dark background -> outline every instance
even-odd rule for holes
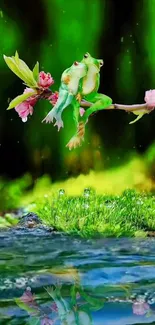
[[[155,49],[154,24],[155,0],[124,1],[118,0],[28,0],[24,1],[18,0],[0,0],[1,13],[0,18],[0,77],[1,81],[0,98],[0,173],[3,177],[12,178],[21,177],[25,172],[30,172],[34,178],[46,174],[50,174],[53,180],[82,172],[88,172],[90,168],[100,169],[123,163],[127,159],[131,152],[143,154],[154,140],[155,112],[145,116],[134,125],[129,125],[130,121],[134,119],[135,115],[119,111],[101,111],[92,117],[88,123],[85,144],[79,149],[69,152],[65,145],[74,133],[74,127],[70,111],[65,112],[65,128],[59,133],[52,125],[42,125],[41,121],[50,108],[45,101],[36,105],[34,114],[27,123],[22,123],[15,110],[7,111],[8,99],[12,99],[23,92],[22,82],[9,70],[3,59],[3,55],[12,56],[17,50],[21,58],[32,68],[38,59],[40,63],[40,70],[51,73],[55,80],[54,90],[58,90],[61,73],[76,60],[81,60],[83,55],[87,51],[97,58],[103,58],[104,65],[101,71],[101,82],[99,91],[108,95],[117,103],[143,103],[145,91],[155,87]]]

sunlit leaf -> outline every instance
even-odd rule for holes
[[[33,76],[37,83],[39,80],[39,63],[38,61],[34,67],[33,72]]]
[[[9,107],[6,109],[9,110],[15,107],[30,97],[36,94],[35,90],[34,92],[31,92],[23,94],[18,96],[10,102]]]
[[[8,57],[4,55],[5,56],[3,56],[6,63],[12,72],[13,72],[21,79],[26,82],[25,77],[23,80],[23,76],[22,74],[19,70],[17,65],[14,59],[10,57]]]
[[[33,72],[31,71],[23,60],[19,59],[18,53],[16,52],[15,56],[11,57],[3,56],[6,63],[11,70],[13,72],[21,79],[30,87],[37,87],[37,83],[34,78],[33,76]]]
[[[29,84],[30,86],[30,84],[37,87],[37,83],[34,78],[33,73],[29,68],[25,62],[23,60],[19,59],[19,67],[18,65],[20,72],[21,70],[23,75],[24,73],[24,75],[27,79],[27,84]]]
[[[19,62],[19,56],[17,51],[16,50],[15,56],[15,60],[18,66]]]

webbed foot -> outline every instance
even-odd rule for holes
[[[55,126],[57,126],[58,127],[58,131],[60,131],[61,127],[65,127],[64,126],[62,119],[59,120],[58,119],[54,125]]]
[[[62,128],[60,127],[64,127],[64,125],[60,114],[59,114],[53,109],[52,109],[45,118],[44,118],[42,122],[51,123],[53,123],[53,119],[57,120],[55,121],[57,122],[53,125],[56,126],[58,127],[58,131]]]
[[[53,120],[56,114],[55,113],[53,110],[53,108],[42,121],[42,124],[44,122],[49,123],[53,123]]]
[[[66,146],[67,148],[68,146],[69,150],[72,150],[74,147],[74,149],[82,145],[83,140],[84,142],[84,137],[81,137],[81,138],[77,136],[72,137],[71,139]]]

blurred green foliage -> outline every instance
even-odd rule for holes
[[[146,231],[155,231],[155,201],[152,195],[138,194],[132,190],[127,190],[120,196],[116,196],[96,195],[95,191],[89,188],[84,190],[83,195],[75,197],[66,196],[63,189],[59,190],[58,195],[53,195],[52,199],[45,197],[42,201],[38,201],[35,207],[30,210],[34,210],[47,225],[53,226],[57,229],[68,233],[79,234],[87,237],[99,234],[106,237],[110,237],[114,236],[118,237],[123,236],[145,236]]]

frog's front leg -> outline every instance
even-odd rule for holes
[[[59,97],[56,104],[48,114],[42,122],[50,123],[53,122],[53,118],[54,120],[55,118],[56,122],[54,126],[58,126],[58,132],[62,126],[63,128],[62,114],[63,110],[72,103],[73,95],[66,90],[60,90],[59,95]]]

